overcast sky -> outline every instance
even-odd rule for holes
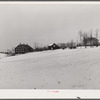
[[[27,43],[31,46],[35,45],[34,44],[34,42],[36,42],[43,45],[50,44],[54,42],[57,43],[61,43],[65,42],[65,43],[72,40],[76,41],[78,37],[78,33],[80,30],[90,32],[92,28],[93,31],[97,30],[96,29],[100,30],[100,5],[86,4],[0,4],[0,51],[2,50],[11,49],[11,48],[16,46],[20,43]]]

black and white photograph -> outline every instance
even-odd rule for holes
[[[100,3],[82,3],[52,3],[47,3],[43,2],[39,3],[34,3],[36,2],[30,3],[26,2],[26,3],[0,3],[0,89],[31,89],[35,90],[40,89],[69,89],[73,90],[75,89],[86,90],[91,89],[95,90],[100,89]]]

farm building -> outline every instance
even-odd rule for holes
[[[54,43],[50,45],[49,44],[48,49],[52,50],[61,48],[56,44]]]
[[[99,40],[94,37],[89,37],[91,38],[87,38],[86,41],[86,45],[89,46],[98,46]]]
[[[15,54],[22,54],[30,52],[34,51],[32,50],[34,49],[27,44],[19,44],[15,49]]]

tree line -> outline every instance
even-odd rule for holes
[[[57,45],[58,45],[60,49],[67,49],[65,48],[73,49],[77,49],[75,48],[84,46],[86,48],[88,46],[92,46],[90,47],[95,46],[96,46],[96,47],[100,45],[99,43],[98,36],[98,30],[96,30],[94,34],[96,35],[94,36],[93,37],[93,32],[92,31],[90,32],[85,32],[79,31],[78,33],[79,39],[78,37],[79,41],[75,42],[72,40],[70,42],[62,43],[57,43]],[[44,51],[49,50],[48,45],[45,46],[41,45],[40,44],[35,42],[34,44],[33,51],[34,52],[40,51]],[[5,52],[3,52],[9,55],[14,55],[14,47],[10,50],[8,50]],[[95,42],[93,42],[94,39]]]

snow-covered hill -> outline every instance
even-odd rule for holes
[[[7,55],[2,53],[0,53],[0,59],[3,58],[7,57]]]
[[[99,79],[100,73],[100,47],[96,47],[98,48],[90,48],[84,49],[86,48],[81,48],[70,50],[72,49],[58,50],[52,51],[36,52],[19,55],[4,58],[0,59],[0,88],[5,89],[3,88],[10,89],[53,89],[100,89],[100,77]]]

